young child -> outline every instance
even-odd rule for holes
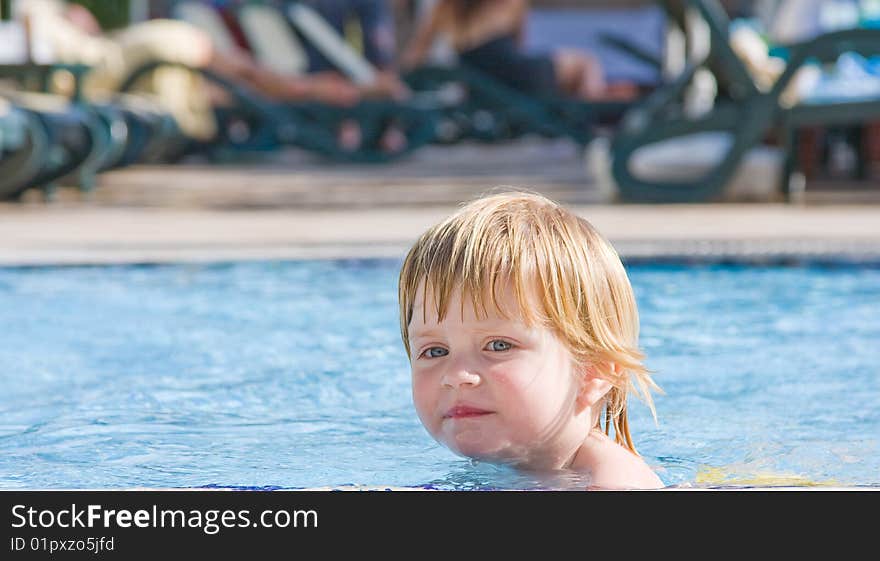
[[[460,455],[534,471],[575,470],[589,474],[592,489],[646,489],[663,487],[661,480],[636,453],[627,422],[627,394],[638,389],[654,414],[650,390],[659,389],[648,374],[638,347],[638,314],[633,293],[622,263],[613,248],[588,222],[540,195],[512,192],[479,198],[424,233],[410,250],[401,268],[399,288],[402,339],[411,362],[413,400],[422,424],[435,439]]]

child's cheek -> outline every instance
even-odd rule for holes
[[[429,431],[433,432],[435,428],[432,418],[432,413],[436,408],[436,396],[426,378],[426,376],[420,376],[418,372],[413,372],[412,387],[412,392],[413,402],[417,413],[422,423]]]
[[[505,409],[516,411],[518,416],[525,414],[524,408],[529,400],[529,396],[533,395],[542,388],[535,384],[536,372],[514,362],[509,362],[504,365],[500,365],[490,371],[494,398]]]
[[[514,397],[522,383],[521,379],[516,370],[508,366],[493,368],[489,374],[491,378],[492,385],[496,390],[498,397],[509,398]]]
[[[497,365],[488,370],[494,385],[509,389],[513,389],[523,384],[523,380],[527,377],[527,374],[518,362],[514,361],[508,361],[503,364]]]

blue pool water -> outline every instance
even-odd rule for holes
[[[221,265],[60,268],[0,268],[0,489],[32,488],[229,487],[296,488],[355,485],[480,489],[575,488],[584,482],[576,476],[541,478],[459,458],[433,442],[418,422],[411,403],[408,366],[398,334],[396,292],[398,261],[315,261]],[[667,393],[655,398],[660,423],[655,426],[646,407],[637,402],[631,409],[632,430],[639,450],[668,486],[754,485],[793,481],[880,487],[880,268],[852,266],[629,265],[629,271],[640,306],[647,363]]]

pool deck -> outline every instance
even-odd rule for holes
[[[580,155],[562,143],[544,142],[502,148],[436,147],[403,162],[385,166],[329,166],[292,151],[265,161],[223,165],[197,161],[175,166],[140,166],[100,174],[98,187],[90,194],[63,187],[49,204],[34,192],[19,203],[0,203],[0,265],[17,266],[197,262],[318,258],[399,258],[422,231],[454,210],[460,202],[506,186],[535,190],[565,204],[597,226],[625,259],[687,258],[812,259],[839,258],[880,262],[880,188],[864,189],[860,198],[820,194],[800,204],[773,203],[674,205],[630,205],[609,203],[607,194],[592,181]]]
[[[455,209],[454,205],[404,209],[216,211],[211,209],[97,208],[66,205],[13,210],[0,206],[0,265],[172,263],[317,258],[399,258],[422,231]],[[880,260],[880,208],[844,207],[795,208],[777,205],[752,207],[712,205],[674,207],[610,206],[572,206],[606,235],[624,258],[744,257],[754,259],[818,259],[840,256],[856,259]]]

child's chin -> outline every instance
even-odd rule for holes
[[[508,461],[510,455],[511,443],[508,439],[500,435],[496,431],[488,430],[483,426],[471,427],[461,430],[451,430],[441,431],[437,439],[442,444],[458,455],[477,460],[495,463]]]
[[[506,453],[504,447],[496,443],[487,442],[475,443],[471,442],[465,443],[453,443],[445,442],[444,444],[453,452],[461,456],[480,461],[492,463],[507,463],[510,459]]]
[[[460,456],[474,460],[490,463],[496,463],[500,461],[496,455],[479,450],[475,450],[469,449],[465,450],[450,448],[453,452]]]

